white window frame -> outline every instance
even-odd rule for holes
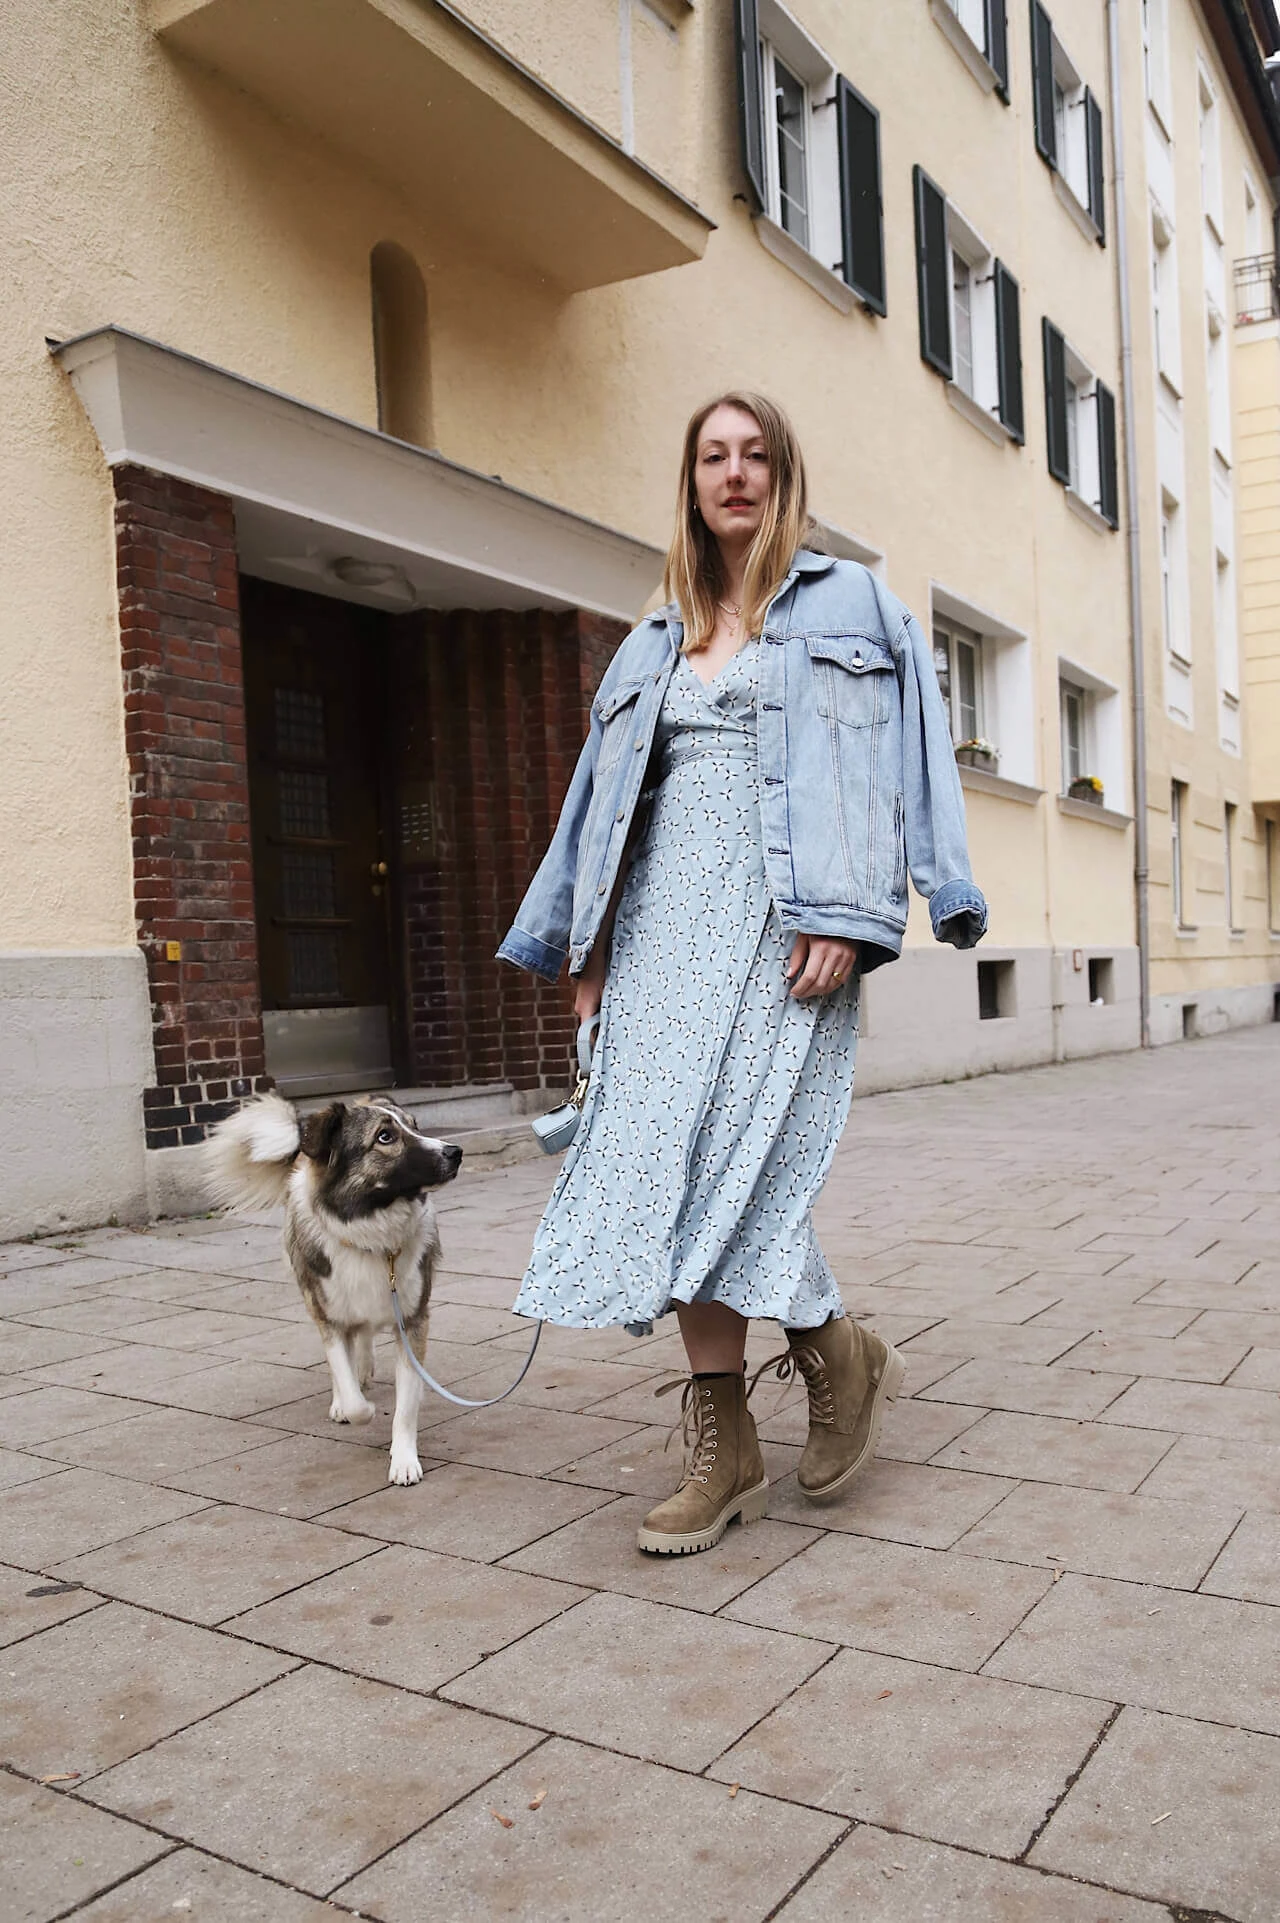
[[[936,24],[984,92],[991,93],[1000,83],[1000,78],[988,58],[985,0],[928,0],[930,12]]]
[[[1181,397],[1182,378],[1176,236],[1172,220],[1153,199],[1151,218],[1152,304],[1155,365],[1160,376],[1177,396]]]
[[[966,397],[985,417],[983,425],[995,429],[994,438],[1005,439],[1008,433],[999,420],[999,376],[995,286],[995,257],[992,250],[948,197],[946,204],[948,259],[948,281],[953,372],[948,387]],[[968,381],[960,377],[957,265],[962,263],[969,292],[967,331],[970,345]]]
[[[1126,812],[1128,783],[1125,742],[1124,703],[1120,688],[1075,660],[1058,657],[1058,686],[1060,777],[1060,796],[1067,798],[1071,781],[1082,776],[1096,776],[1103,784],[1102,806],[1113,812]],[[1070,747],[1068,731],[1068,698],[1078,699],[1082,726],[1080,745],[1083,762],[1076,775],[1070,772]]]
[[[1236,579],[1232,557],[1215,545],[1214,617],[1219,703],[1219,744],[1223,751],[1238,756],[1242,753],[1240,702],[1239,637]]]
[[[1185,918],[1184,855],[1185,828],[1184,807],[1188,785],[1174,778],[1171,782],[1170,795],[1171,904],[1173,924],[1176,930],[1186,930],[1190,925]]]
[[[1160,556],[1162,621],[1166,652],[1186,670],[1192,666],[1192,657],[1186,591],[1185,529],[1181,503],[1162,486],[1160,510]]]
[[[847,313],[859,304],[857,295],[842,278],[840,268],[844,248],[840,182],[836,68],[827,54],[776,0],[759,0],[758,17],[760,39],[765,207],[756,227],[770,252],[803,275],[831,303]],[[789,230],[784,221],[778,158],[778,129],[775,69],[778,61],[803,89],[803,146],[808,233],[804,240]]]
[[[941,634],[956,635],[979,648],[980,689],[978,738],[985,738],[998,752],[997,772],[1012,800],[1033,802],[1038,796],[1036,756],[1035,667],[1030,637],[969,597],[935,581],[930,584],[930,633],[935,643]],[[953,741],[967,738],[957,733],[953,712],[952,727]]]
[[[1170,66],[1168,0],[1142,0],[1143,59],[1145,88],[1148,105],[1166,139],[1172,138],[1172,116],[1170,102]]]
[[[1236,915],[1237,891],[1238,849],[1236,845],[1240,809],[1234,802],[1223,801],[1223,843],[1224,919],[1227,932],[1234,935],[1244,934],[1244,930]]]
[[[1262,202],[1257,185],[1249,172],[1245,171],[1242,177],[1244,200],[1244,257],[1254,259],[1269,251],[1264,242]]]
[[[1267,926],[1269,935],[1275,937],[1280,936],[1280,832],[1274,819],[1268,815],[1264,822],[1264,844],[1267,902]]]
[[[1052,33],[1052,78],[1056,155],[1056,178],[1067,191],[1092,232],[1093,228],[1089,207],[1089,168],[1087,120],[1085,104],[1086,84],[1053,28]]]
[[[1217,91],[1203,62],[1197,61],[1198,130],[1202,209],[1205,221],[1218,248],[1223,246],[1225,235],[1223,208],[1221,139]]]
[[[1094,773],[1091,764],[1090,717],[1087,691],[1074,682],[1062,676],[1059,682],[1061,793],[1067,796],[1073,782]]]
[[[1097,401],[1098,376],[1068,343],[1064,341],[1069,470],[1068,494],[1101,518],[1101,480]]]
[[[955,619],[935,613],[933,623],[933,645],[935,670],[939,670],[939,658],[945,656],[945,686],[941,670],[939,680],[949,712],[952,739],[955,746],[986,737],[985,668],[982,634]],[[972,678],[971,722],[965,719],[965,704],[962,691],[967,672]]]
[[[1232,432],[1230,386],[1230,361],[1225,317],[1215,302],[1210,297],[1206,303],[1206,379],[1211,453],[1228,470],[1232,464]]]

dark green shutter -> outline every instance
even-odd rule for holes
[[[845,281],[871,309],[883,316],[886,310],[879,126],[879,113],[842,75],[837,78],[838,124],[843,256],[840,268]]]
[[[1088,171],[1088,198],[1089,212],[1097,229],[1099,244],[1105,244],[1105,177],[1103,151],[1103,133],[1101,109],[1090,90],[1085,89],[1086,134]]]
[[[998,258],[994,266],[999,407],[999,417],[1013,438],[1021,444],[1025,439],[1020,338],[1020,304],[1018,283]]]
[[[736,30],[740,131],[743,166],[759,209],[763,210],[766,204],[763,96],[757,0],[736,0]]]
[[[1064,336],[1044,317],[1042,325],[1048,468],[1053,477],[1065,485],[1070,485],[1070,477]]]
[[[945,196],[918,164],[913,169],[920,341],[922,357],[948,380],[952,377],[949,251],[947,237]]]
[[[1053,38],[1050,18],[1038,0],[1031,0],[1031,36],[1035,142],[1037,150],[1049,166],[1056,168],[1057,163],[1053,84]]]
[[[1113,394],[1099,381],[1096,385],[1096,406],[1098,437],[1099,481],[1099,511],[1113,529],[1119,526],[1115,402]]]
[[[1009,82],[1006,0],[985,0],[985,52],[987,60],[997,77],[997,91],[1007,105],[1009,100]]]

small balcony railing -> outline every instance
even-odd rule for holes
[[[1277,285],[1277,267],[1275,253],[1246,257],[1236,260],[1233,269],[1235,320],[1237,326],[1251,325],[1280,317],[1280,289]]]

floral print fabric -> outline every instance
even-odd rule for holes
[[[757,784],[755,671],[759,644],[751,641],[707,688],[684,657],[672,677],[657,730],[657,775],[649,819],[632,859],[618,910],[592,1075],[579,1127],[537,1231],[531,1260],[514,1306],[521,1314],[581,1328],[654,1321],[677,1301],[719,1301],[743,1314],[808,1328],[844,1311],[810,1217],[845,1122],[852,1090],[857,1034],[857,975],[827,999],[794,1001],[784,974],[793,939],[782,927],[766,885]]]

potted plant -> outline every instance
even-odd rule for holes
[[[1102,806],[1104,802],[1104,785],[1100,778],[1090,775],[1078,777],[1070,782],[1068,790],[1069,798]]]
[[[997,771],[999,751],[991,742],[981,737],[975,737],[956,743],[955,756],[958,764],[985,770],[993,774]]]

